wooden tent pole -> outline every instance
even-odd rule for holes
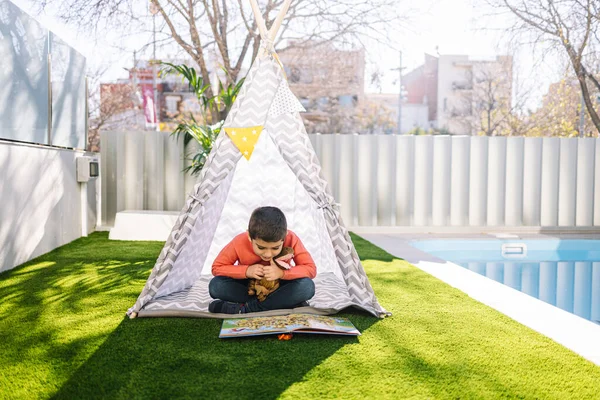
[[[264,19],[263,18],[256,0],[250,0],[250,3],[256,20],[260,35],[264,41],[270,40],[269,39],[269,38]]]
[[[278,31],[281,25],[283,20],[289,9],[292,0],[286,0],[279,12],[270,30],[269,31],[269,37],[271,42],[274,42]],[[257,0],[252,0],[255,1]]]

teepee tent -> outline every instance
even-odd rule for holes
[[[229,114],[201,173],[200,180],[189,197],[161,253],[140,296],[127,313],[131,317],[175,316],[222,317],[208,312],[208,305],[212,300],[208,291],[212,263],[221,249],[235,236],[246,229],[250,214],[257,207],[269,205],[279,207],[285,213],[289,228],[300,237],[316,263],[315,295],[309,302],[309,307],[258,313],[253,315],[271,315],[298,312],[321,314],[332,314],[350,306],[361,308],[379,317],[390,315],[378,302],[362,266],[325,180],[299,114],[304,109],[290,90],[280,62],[273,48],[273,41],[291,0],[287,0],[268,33],[255,0],[251,0],[263,45]]]

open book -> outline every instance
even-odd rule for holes
[[[224,319],[219,338],[224,338],[275,334],[290,333],[304,333],[355,336],[362,335],[348,319],[340,317],[333,317],[305,314],[292,314],[291,315],[264,317],[259,317],[232,319]]]

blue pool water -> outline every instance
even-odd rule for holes
[[[512,240],[495,240],[432,240],[412,241],[410,245],[430,254],[468,269],[567,311],[600,324],[600,240]]]

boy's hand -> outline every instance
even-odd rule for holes
[[[249,266],[246,271],[246,276],[247,278],[258,279],[262,279],[264,276],[264,266],[260,264],[255,264]]]
[[[271,261],[271,264],[267,266],[263,266],[263,268],[264,278],[268,280],[269,281],[273,281],[282,278],[284,274],[283,270],[282,270]]]

